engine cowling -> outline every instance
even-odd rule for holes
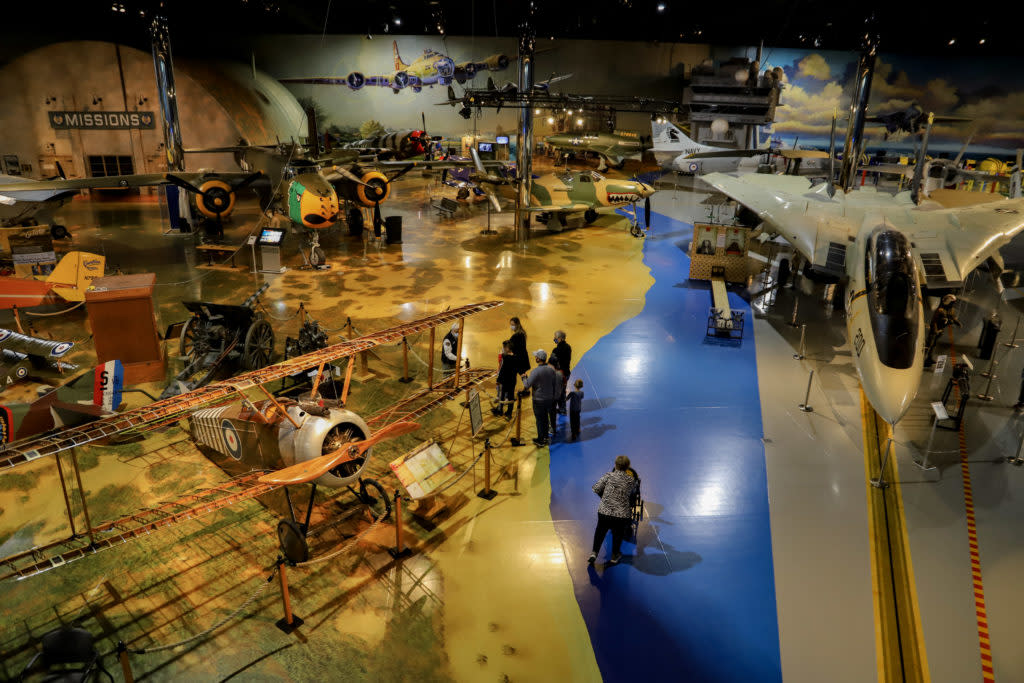
[[[507,69],[510,59],[505,54],[497,54],[489,57],[484,61],[488,70],[494,71]]]
[[[383,203],[388,199],[390,192],[390,185],[386,176],[378,171],[368,171],[360,173],[358,169],[353,172],[365,185],[358,185],[348,182],[341,184],[336,184],[344,198],[366,208],[372,208],[378,203]]]
[[[399,88],[397,89],[405,88],[409,83],[410,78],[408,73],[404,71],[398,71],[393,75],[392,84],[393,88]]]
[[[344,408],[330,408],[325,417],[306,413],[300,406],[292,405],[287,408],[288,413],[300,426],[297,430],[288,420],[282,421],[278,436],[278,446],[284,466],[305,462],[336,451],[347,443],[365,440],[370,433],[370,429],[359,415]],[[315,483],[334,488],[345,486],[357,481],[370,457],[371,447],[358,459],[344,463],[317,479]]]
[[[232,187],[224,181],[216,178],[211,178],[202,182],[199,187],[202,194],[194,195],[194,204],[201,214],[209,218],[226,217],[230,215],[235,205],[236,197]]]
[[[365,84],[365,76],[360,72],[353,71],[346,78],[346,82],[350,89],[357,90],[362,88]]]

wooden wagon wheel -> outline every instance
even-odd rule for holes
[[[196,331],[200,323],[200,317],[194,314],[186,323],[183,327],[180,336],[179,354],[182,358],[186,358],[188,364],[193,362],[197,359],[193,356],[196,353],[195,344]]]
[[[246,334],[241,362],[244,368],[248,370],[255,370],[269,365],[274,349],[274,333],[270,324],[264,319],[258,318],[252,324]]]

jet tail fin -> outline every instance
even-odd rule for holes
[[[66,254],[47,277],[46,282],[54,285],[53,291],[66,300],[74,302],[82,302],[87,288],[91,285],[92,280],[103,276],[105,265],[105,256],[87,252],[71,251]]]
[[[693,140],[689,137],[679,128],[667,120],[652,120],[651,124],[652,134],[652,141],[655,146],[661,148],[693,148],[697,150],[703,149],[705,146]]]
[[[393,43],[394,67],[395,71],[403,70],[409,66],[403,62],[400,56],[399,51],[396,40],[394,40]]]

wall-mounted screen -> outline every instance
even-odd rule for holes
[[[493,143],[487,142],[480,142],[478,145],[478,150],[481,152],[493,152]]]
[[[509,144],[509,136],[497,136],[496,139],[496,144],[502,145],[506,145]]]

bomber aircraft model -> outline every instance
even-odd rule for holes
[[[594,132],[590,133],[560,133],[547,136],[543,139],[547,144],[561,150],[591,152],[599,156],[601,163],[597,171],[606,171],[608,166],[618,169],[623,167],[627,158],[639,159],[645,147],[645,138],[634,133],[621,133]]]
[[[848,337],[865,395],[878,414],[893,426],[906,412],[918,391],[923,371],[925,328],[923,317],[922,286],[937,291],[961,286],[968,274],[1024,228],[1024,199],[945,209],[915,205],[908,191],[895,196],[869,191],[836,192],[832,197],[825,182],[811,189],[809,178],[753,174],[737,177],[721,174],[703,175],[702,180],[752,211],[763,220],[767,231],[781,235],[808,261],[811,276],[837,281],[846,278],[846,316]]]
[[[366,86],[388,87],[396,94],[407,87],[417,94],[424,86],[443,85],[450,85],[453,80],[461,84],[473,79],[479,71],[498,71],[506,69],[511,61],[508,55],[495,54],[480,60],[473,60],[458,62],[444,54],[432,49],[425,49],[422,55],[410,63],[405,63],[400,56],[397,41],[393,41],[394,70],[391,74],[366,76],[362,72],[354,71],[343,77],[309,77],[280,79],[281,83],[300,84],[344,85],[353,90],[358,90]]]
[[[62,452],[88,444],[117,443],[187,419],[192,439],[216,464],[233,476],[227,483],[183,496],[180,500],[158,504],[122,518],[92,526],[85,510],[86,530],[75,532],[75,516],[67,495],[65,499],[72,535],[0,559],[0,579],[22,579],[244,500],[256,498],[282,486],[313,483],[304,523],[299,524],[294,515],[277,525],[282,544],[308,553],[306,542],[316,485],[332,488],[359,487],[358,499],[369,505],[374,499],[368,490],[376,489],[380,500],[389,505],[382,485],[363,476],[376,442],[416,429],[415,419],[474,386],[494,378],[495,370],[458,368],[446,378],[434,380],[431,364],[426,386],[372,415],[364,417],[345,407],[356,354],[443,325],[458,323],[464,328],[466,317],[501,305],[500,300],[467,305],[342,342],[182,394],[59,431],[9,442],[0,452],[0,473],[51,457],[60,468]],[[297,400],[274,397],[267,387],[269,383],[315,369],[311,392]],[[339,399],[321,400],[318,390],[326,366],[348,358],[348,370]]]

